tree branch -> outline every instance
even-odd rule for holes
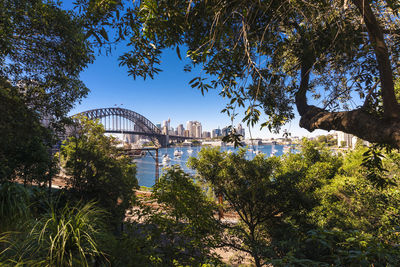
[[[387,118],[400,118],[399,106],[395,97],[393,75],[389,57],[389,53],[384,39],[383,32],[374,14],[368,1],[364,0],[353,0],[353,2],[360,12],[363,18],[369,35],[370,41],[374,48],[376,57],[378,63],[378,67],[380,76],[382,91],[383,104],[384,108],[384,116]]]
[[[297,108],[300,115],[301,116],[302,116],[307,112],[308,108],[306,93],[307,93],[309,83],[309,79],[312,65],[313,64],[305,60],[303,60],[301,64],[301,77],[300,86],[295,98]]]
[[[384,143],[389,144],[396,148],[400,148],[400,119],[393,118],[389,120],[385,118],[379,118],[367,112],[362,108],[350,111],[338,112],[330,112],[315,106],[308,106],[307,112],[301,117],[300,126],[310,131],[317,129],[330,130],[336,130],[352,134],[367,141],[377,143]]]

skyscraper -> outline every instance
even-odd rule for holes
[[[177,128],[177,135],[179,136],[183,136],[184,134],[184,130],[185,130],[182,124],[179,124]]]
[[[201,123],[196,121],[195,124],[195,137],[197,138],[201,138],[202,136],[202,127]]]
[[[221,136],[221,131],[218,127],[218,129],[213,129],[212,132],[211,137],[213,138],[217,138],[215,137]]]
[[[245,137],[245,130],[240,123],[239,123],[236,130],[237,130],[237,134],[239,134],[243,136],[243,140]]]
[[[187,123],[187,127],[186,128],[189,132],[189,137],[193,137],[192,133],[193,129],[192,131],[193,121],[188,121]]]

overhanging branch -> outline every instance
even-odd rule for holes
[[[394,118],[389,119],[385,118],[379,118],[367,112],[362,108],[350,111],[336,112],[330,112],[315,106],[308,106],[307,110],[301,117],[300,126],[310,131],[317,129],[329,130],[336,130],[352,134],[364,140],[375,143],[383,143],[392,145],[393,147],[400,148],[400,119]]]

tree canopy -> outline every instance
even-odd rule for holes
[[[82,20],[70,12],[62,10],[59,4],[52,0],[47,1],[35,0],[31,1],[21,0],[6,0],[0,2],[0,77],[7,81],[13,86],[18,87],[23,95],[26,105],[44,117],[56,120],[65,116],[75,103],[87,94],[88,90],[79,78],[79,74],[93,59],[92,49],[87,39]]]
[[[221,96],[229,98],[230,102],[224,110],[231,116],[237,106],[247,108],[244,120],[252,126],[259,120],[262,111],[268,115],[268,120],[261,123],[273,131],[278,131],[282,125],[293,118],[295,106],[301,117],[300,126],[310,131],[317,129],[338,130],[352,134],[371,142],[400,146],[400,117],[398,101],[395,96],[394,84],[398,76],[397,68],[399,52],[400,22],[398,14],[400,6],[396,1],[369,1],[363,0],[341,1],[287,1],[269,0],[257,1],[144,0],[135,2],[133,6],[118,0],[110,9],[115,16],[104,16],[94,22],[98,26],[111,26],[118,30],[117,39],[128,38],[130,51],[120,56],[121,64],[129,67],[129,74],[135,77],[152,77],[160,71],[158,67],[163,49],[175,48],[180,59],[180,47],[186,49],[190,63],[184,67],[189,72],[195,65],[202,68],[201,75],[191,80],[190,84],[204,92],[211,88],[219,88]],[[79,1],[78,6],[87,6],[94,1]],[[108,40],[106,33],[104,39]]]
[[[97,122],[92,121],[84,117],[75,117],[75,123],[72,127],[72,135],[66,140],[61,148],[61,164],[65,169],[65,173],[70,176],[66,181],[67,186],[70,190],[71,195],[75,195],[78,199],[93,200],[98,201],[98,205],[110,211],[113,220],[119,222],[124,218],[125,210],[131,206],[135,199],[134,191],[138,186],[138,182],[136,176],[136,166],[128,157],[123,155],[116,147],[117,143],[115,138],[106,136],[103,126]]]

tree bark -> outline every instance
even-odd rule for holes
[[[400,118],[399,106],[396,99],[394,91],[394,85],[392,68],[390,62],[389,56],[389,52],[384,39],[383,31],[378,22],[370,6],[369,1],[365,0],[353,0],[353,2],[360,12],[364,20],[368,33],[370,41],[374,49],[377,61],[381,84],[383,104],[384,108],[384,116],[387,118]]]
[[[400,119],[394,118],[388,119],[384,118],[380,118],[368,113],[363,108],[350,111],[338,112],[330,112],[315,106],[308,106],[307,111],[300,119],[300,126],[310,131],[317,129],[330,130],[336,130],[352,134],[364,140],[375,143],[388,144],[396,148],[400,148]]]
[[[308,57],[304,57],[301,67],[301,79],[299,89],[296,94],[296,103],[297,109],[301,117],[300,122],[300,126],[311,132],[316,129],[331,130],[336,130],[352,134],[364,140],[374,143],[388,144],[396,148],[400,148],[400,117],[399,106],[395,97],[393,75],[389,59],[389,53],[384,40],[382,31],[367,1],[363,0],[352,0],[363,15],[368,31],[371,43],[373,44],[379,69],[384,109],[384,116],[381,118],[365,111],[363,107],[352,111],[334,112],[330,112],[321,108],[312,105],[308,105],[306,95],[308,90],[310,74],[314,62]]]

